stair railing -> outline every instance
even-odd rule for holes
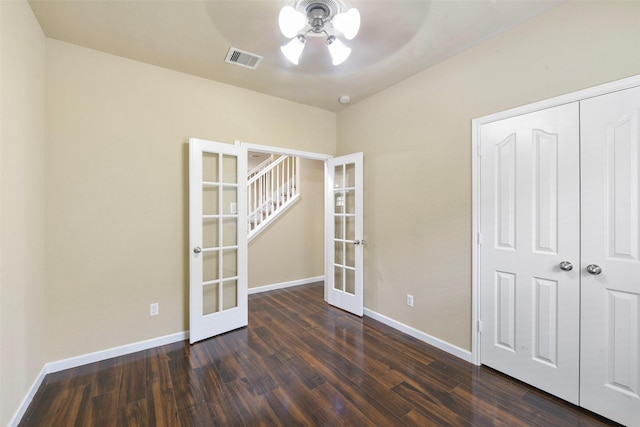
[[[291,156],[282,156],[274,160],[269,159],[261,170],[257,170],[260,166],[253,169],[253,176],[249,176],[247,183],[248,207],[249,214],[248,219],[249,240],[256,235],[291,204],[299,198],[299,159]]]

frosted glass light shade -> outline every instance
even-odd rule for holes
[[[333,19],[333,24],[336,29],[344,34],[345,38],[349,40],[353,39],[357,34],[359,30],[360,24],[360,15],[357,9],[351,7],[347,12],[336,15]]]
[[[331,55],[333,66],[338,65],[345,61],[350,55],[351,49],[343,44],[338,38],[334,38],[332,42],[328,45],[328,49]]]
[[[305,40],[303,36],[299,36],[294,38],[285,45],[280,48],[285,57],[291,62],[296,65],[297,65],[302,52],[305,46]]]
[[[298,12],[291,6],[286,6],[281,9],[279,16],[279,26],[281,31],[285,37],[290,38],[296,36],[298,32],[306,25],[306,18],[304,14]]]

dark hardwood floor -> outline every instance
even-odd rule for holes
[[[20,426],[279,426],[386,426],[399,425],[422,426],[599,426],[615,424],[487,368],[474,366],[367,317],[361,319],[327,305],[323,300],[322,283],[252,295],[249,301],[249,327],[189,346],[188,342],[180,342],[48,375],[41,386],[22,420]]]

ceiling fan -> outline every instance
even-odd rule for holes
[[[341,34],[347,40],[351,40],[357,35],[360,25],[360,14],[357,9],[351,8],[342,0],[296,0],[293,5],[289,5],[282,8],[279,14],[279,27],[284,36],[292,39],[280,49],[290,62],[297,65],[306,43],[306,36],[325,36],[327,46],[332,58],[333,65],[338,65],[345,61],[351,53],[351,48],[347,47],[337,36]]]

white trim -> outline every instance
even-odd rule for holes
[[[333,157],[332,155],[289,149],[282,148],[249,143],[236,140],[235,144],[247,147],[247,151],[269,153],[303,158],[307,159],[324,161]]]
[[[256,144],[235,140],[235,144],[238,145],[245,146],[248,152],[250,151],[267,153],[285,155],[313,160],[318,160],[323,161],[325,170],[324,177],[325,185],[324,190],[324,209],[331,205],[332,201],[329,197],[327,183],[327,173],[328,169],[326,161],[334,157],[333,155],[296,150],[270,146]],[[327,217],[325,214],[324,233],[324,252],[325,258],[328,249],[326,235],[328,228]],[[325,285],[324,294],[324,300],[328,302],[328,290]],[[321,280],[325,280],[327,272],[326,259],[324,260],[325,270],[325,276],[322,276]],[[248,293],[252,293],[250,288]],[[253,291],[253,293],[259,292],[261,291]],[[273,287],[277,285],[269,285]]]
[[[461,359],[468,362],[471,362],[471,352],[468,351],[418,330],[412,327],[397,321],[386,316],[364,307],[364,315],[387,325],[397,330],[435,347]]]
[[[631,77],[600,85],[567,94],[481,117],[472,120],[472,261],[472,316],[471,320],[472,338],[471,362],[477,365],[481,365],[480,344],[480,335],[477,331],[477,324],[481,320],[480,301],[480,284],[479,280],[480,268],[480,254],[477,236],[481,233],[480,226],[480,163],[479,158],[480,146],[480,129],[482,125],[499,120],[507,119],[512,117],[587,99],[630,88],[640,86],[640,74]]]
[[[11,419],[8,424],[9,427],[17,427],[22,419],[33,399],[33,398],[41,385],[47,373],[45,365],[42,369],[39,374],[36,378]]]
[[[61,360],[50,362],[45,365],[46,373],[52,373],[88,364],[97,362],[116,357],[122,356],[156,347],[181,341],[188,339],[189,333],[185,331],[146,340],[135,343],[127,344],[121,346],[94,352]]]
[[[273,290],[280,289],[302,285],[310,284],[324,280],[325,276],[318,276],[286,282],[279,283],[250,288],[248,290],[248,294],[253,294],[265,292]]]
[[[474,127],[491,122],[525,114],[574,102],[580,101],[610,93],[627,89],[640,85],[640,75],[636,75],[631,77],[566,94],[529,104],[499,112],[473,119],[472,122]]]
[[[121,356],[181,341],[187,340],[190,332],[186,331],[134,343],[69,358],[57,361],[46,363],[43,367],[40,373],[25,396],[9,423],[9,426],[17,426],[21,420],[29,406],[47,374],[58,372],[64,370]]]

